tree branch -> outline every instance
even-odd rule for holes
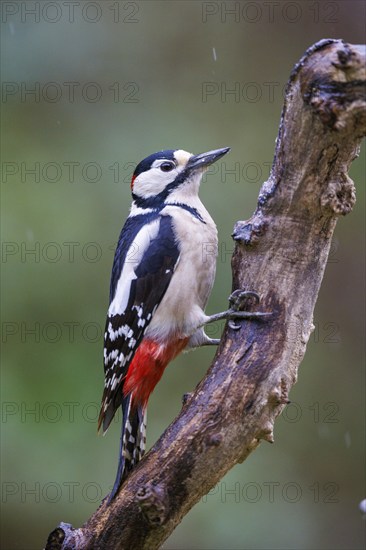
[[[256,212],[248,221],[236,223],[233,236],[237,244],[232,260],[234,289],[256,290],[261,296],[260,310],[273,313],[266,321],[241,321],[239,331],[227,325],[214,361],[207,374],[184,405],[179,415],[128,478],[115,501],[107,508],[104,502],[82,528],[74,530],[69,524],[63,524],[50,534],[46,549],[158,549],[188,512],[236,463],[244,461],[262,440],[273,442],[273,422],[288,401],[288,392],[296,380],[298,367],[303,357],[312,328],[313,311],[324,271],[337,218],[350,212],[355,202],[354,185],[347,173],[350,163],[357,155],[362,137],[366,134],[365,83],[365,49],[336,40],[323,40],[309,49],[293,70],[288,83],[271,174],[261,189]]]

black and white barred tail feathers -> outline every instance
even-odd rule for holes
[[[140,460],[145,452],[146,444],[146,410],[144,411],[141,406],[134,408],[131,407],[132,396],[129,395],[123,398],[122,409],[123,417],[120,444],[119,460],[117,474],[113,488],[109,496],[108,503],[110,503],[116,495],[121,484],[127,477],[132,469]]]
[[[105,333],[104,358],[105,382],[101,411],[98,424],[98,430],[103,424],[103,431],[106,431],[123,399],[123,384],[129,366],[152,318],[168,287],[178,261],[180,252],[176,241],[171,217],[167,215],[148,215],[148,220],[143,215],[140,220],[127,221],[117,248],[112,274],[110,301]]]

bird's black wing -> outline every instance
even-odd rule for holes
[[[102,424],[104,433],[107,429],[123,399],[123,383],[129,366],[148,326],[168,287],[178,261],[180,252],[175,236],[171,216],[155,216],[149,223],[141,223],[141,228],[126,240],[125,232],[117,248],[116,256],[112,273],[111,300],[106,325],[104,343],[104,358],[105,384],[98,426],[98,430]],[[122,252],[125,261],[119,261]],[[128,247],[126,252],[126,242]]]

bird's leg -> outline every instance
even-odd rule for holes
[[[256,292],[250,291],[236,290],[229,297],[230,308],[228,310],[206,317],[205,321],[198,326],[195,332],[191,337],[185,351],[204,346],[220,344],[220,339],[215,338],[211,338],[205,334],[204,329],[205,325],[224,319],[229,320],[229,325],[231,329],[238,330],[242,327],[238,324],[235,324],[235,320],[245,319],[252,320],[261,320],[271,315],[271,313],[243,311],[249,305],[249,301],[254,301],[257,305],[261,299]]]
[[[201,346],[218,345],[219,345],[221,340],[216,338],[210,338],[208,336],[206,340],[202,342]]]
[[[200,347],[210,345],[217,345],[220,343],[220,339],[211,338],[205,334],[203,327],[205,325],[200,325],[191,337],[189,341],[185,350],[186,351]]]
[[[224,319],[229,320],[229,326],[233,329],[238,330],[241,325],[236,325],[234,321],[242,319],[255,320],[265,319],[271,315],[271,313],[259,312],[250,312],[244,310],[247,305],[248,298],[254,299],[255,303],[259,303],[260,299],[259,295],[255,292],[251,291],[244,291],[239,289],[232,293],[229,298],[230,308],[226,311],[215,314],[208,317],[202,326],[214,322]]]

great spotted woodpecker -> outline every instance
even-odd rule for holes
[[[202,175],[208,167],[228,152],[230,148],[223,148],[195,156],[183,150],[166,150],[151,155],[138,164],[133,174],[131,185],[133,200],[129,216],[121,232],[113,264],[110,289],[110,301],[104,339],[104,361],[105,383],[98,425],[106,432],[118,408],[122,407],[123,420],[117,476],[108,503],[114,498],[125,478],[144,453],[146,438],[146,408],[149,397],[169,362],[185,349],[220,342],[207,337],[203,328],[205,324],[223,318],[249,318],[258,315],[231,310],[208,317],[204,311],[214,281],[218,240],[215,223],[198,197],[198,193]]]

